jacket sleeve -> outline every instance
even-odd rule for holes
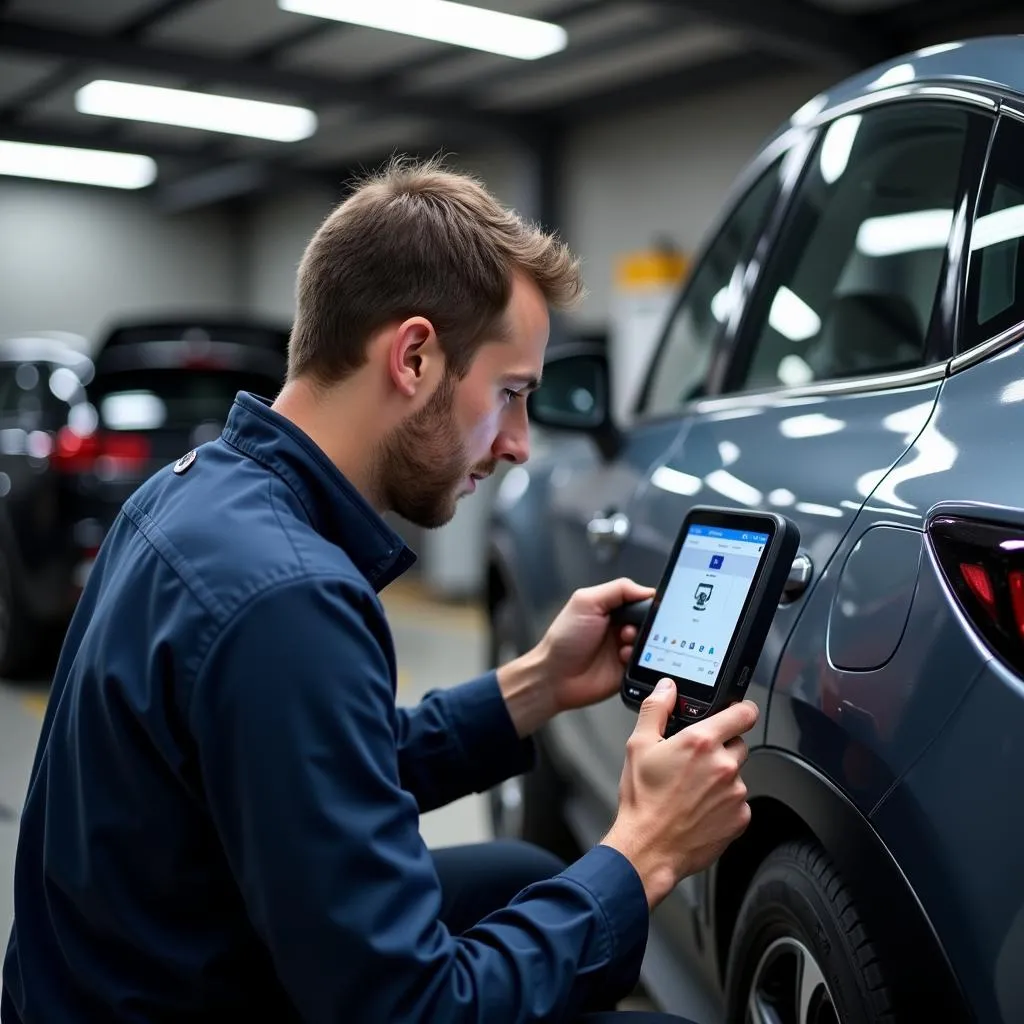
[[[639,963],[647,933],[647,907],[640,881],[629,862],[608,847],[598,846],[557,876],[522,891],[512,903],[460,936],[450,934],[439,920],[440,890],[431,855],[420,838],[417,802],[401,785],[396,737],[398,722],[386,658],[355,596],[342,583],[302,581],[261,596],[222,630],[195,678],[189,702],[190,723],[211,816],[251,920],[302,1019],[313,1024],[349,1021],[515,1023],[570,1018],[602,987],[605,975]]]
[[[495,671],[448,690],[430,691],[414,709],[399,708],[397,714],[397,736],[400,780],[403,787],[413,794],[421,812],[427,812],[473,792],[484,792],[501,781],[531,769],[535,760],[532,740],[519,738],[499,689]]]

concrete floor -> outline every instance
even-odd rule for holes
[[[450,607],[428,599],[413,585],[395,585],[383,594],[396,642],[400,667],[398,703],[414,705],[426,691],[459,683],[486,669],[486,639],[484,614],[474,607]],[[12,881],[18,814],[22,806],[48,689],[44,683],[11,685],[0,682],[0,961],[6,946],[12,915]],[[475,795],[423,816],[420,830],[429,847],[482,841],[490,836],[485,799]]]

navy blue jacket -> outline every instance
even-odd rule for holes
[[[648,914],[642,886],[628,860],[598,845],[556,878],[531,887],[463,936],[451,935],[439,921],[440,884],[419,833],[419,814],[520,772],[530,764],[532,745],[518,739],[493,674],[428,696],[413,710],[395,708],[396,658],[378,592],[411,563],[414,556],[310,440],[258,398],[241,393],[220,439],[202,446],[184,473],[162,470],[127,500],[99,555],[65,642],[28,789],[16,862],[14,926],[4,968],[3,1024],[191,1021],[427,1022],[559,1020],[571,1016],[606,972],[635,972],[646,941]]]

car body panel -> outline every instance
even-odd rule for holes
[[[810,138],[831,119],[881,103],[942,100],[986,113],[970,144],[927,350],[932,360],[918,371],[716,397],[734,386],[748,312],[758,299],[760,268],[785,217],[786,195],[762,233],[731,314],[717,339],[706,390],[711,397],[687,403],[673,415],[629,425],[619,455],[608,458],[589,437],[571,436],[552,450],[531,486],[495,514],[495,533],[524,608],[524,644],[535,641],[573,588],[623,573],[655,585],[685,512],[695,503],[773,509],[796,519],[814,572],[806,593],[779,611],[749,691],[763,711],[751,739],[757,756],[781,757],[812,781],[775,791],[759,788],[751,842],[771,842],[758,817],[783,807],[782,819],[815,836],[855,882],[859,906],[884,928],[886,895],[929,954],[921,961],[895,956],[911,981],[949,1000],[949,1019],[967,1019],[963,991],[977,1019],[1007,1022],[1021,1018],[1024,982],[1011,968],[1024,944],[1024,899],[1012,868],[1024,853],[1020,824],[1002,820],[998,807],[1011,807],[1024,684],[997,661],[959,609],[926,535],[931,516],[949,512],[1024,528],[1024,485],[1013,456],[1024,394],[1024,324],[959,356],[970,226],[990,130],[1000,112],[1024,110],[1024,42],[1006,37],[930,48],[866,71],[820,94],[783,125],[739,180],[740,193],[764,170],[768,152],[810,153]],[[746,836],[709,872],[685,880],[653,916],[648,984],[680,1013],[700,1008],[710,1023],[720,1011],[732,894],[718,885],[719,871],[747,855]],[[624,743],[636,718],[615,700],[550,723],[546,746],[570,784],[568,815],[583,843],[596,841],[615,813]],[[628,516],[629,528],[616,550],[599,559],[587,535],[588,520],[616,512]],[[843,827],[853,848],[877,849],[878,885],[843,850]],[[989,744],[983,721],[996,718]]]
[[[923,538],[921,532],[901,527],[875,526],[858,537],[838,576],[836,593],[831,605],[826,636],[826,648],[829,662],[844,671],[872,671],[881,668],[894,654],[904,634],[914,598],[923,546]]]

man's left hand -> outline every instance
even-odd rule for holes
[[[588,706],[606,699],[616,692],[620,684],[624,667],[628,663],[638,631],[632,625],[616,629],[610,625],[610,613],[624,604],[651,598],[656,592],[625,577],[600,585],[576,591],[550,626],[537,649],[550,688],[556,712]]]

